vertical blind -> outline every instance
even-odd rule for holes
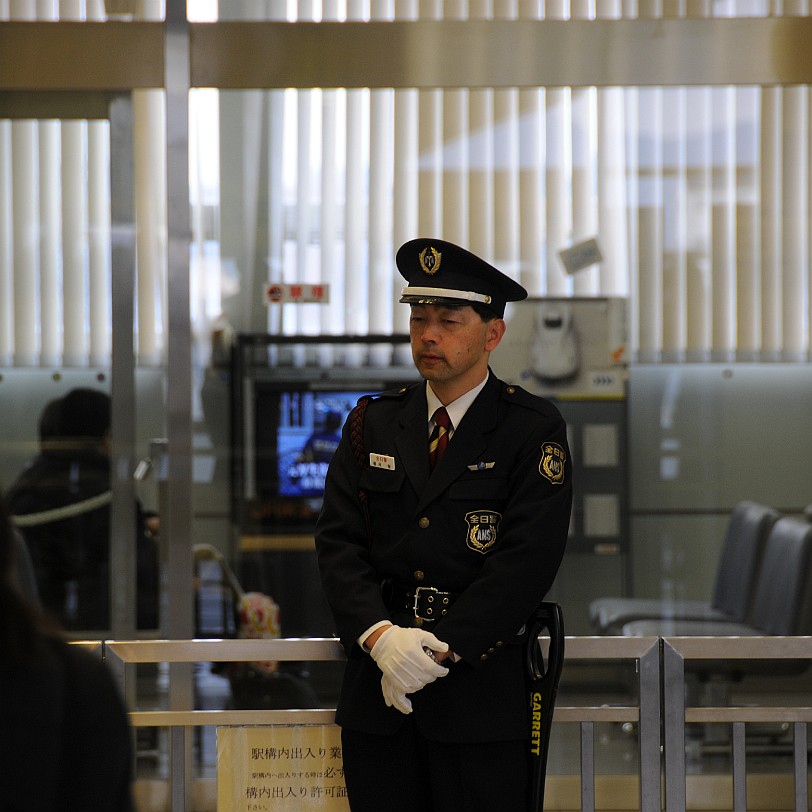
[[[464,244],[519,280],[535,296],[625,296],[629,298],[630,340],[637,361],[799,361],[810,359],[809,87],[664,87],[660,88],[335,89],[223,92],[193,89],[189,105],[193,241],[190,247],[193,332],[203,340],[224,314],[235,329],[334,335],[403,332],[407,309],[396,306],[402,281],[393,265],[398,245],[414,236],[435,236]],[[0,364],[23,366],[104,364],[110,352],[109,157],[105,123],[0,120]],[[454,19],[595,19],[809,15],[808,0],[536,0],[345,0],[274,2],[262,6],[264,18],[303,21]],[[140,365],[161,363],[164,356],[166,260],[163,96],[159,91],[135,93],[137,252],[137,351]],[[261,295],[264,282],[329,283],[329,304],[265,305]],[[594,236],[604,259],[582,270],[567,274],[558,252]],[[0,19],[35,19],[43,10],[34,0],[0,0]],[[61,3],[59,19],[103,19],[104,9]],[[257,5],[228,3],[219,10],[219,18],[257,16]],[[161,7],[143,3],[138,16],[160,20]]]

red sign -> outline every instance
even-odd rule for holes
[[[265,288],[265,304],[280,303],[310,303],[325,304],[329,302],[329,284],[320,283],[312,284],[294,283],[290,284],[278,283],[268,283]]]

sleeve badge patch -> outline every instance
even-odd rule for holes
[[[562,446],[556,443],[547,442],[542,444],[542,455],[539,467],[539,473],[553,485],[561,485],[564,481],[566,454]]]

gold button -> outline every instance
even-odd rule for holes
[[[508,394],[513,394],[516,392],[516,388],[513,386],[508,386],[506,390]]]
[[[497,647],[502,647],[504,644],[504,642],[502,641],[498,641],[496,644]]]
[[[414,578],[418,581],[423,581],[425,577],[425,575],[423,571],[418,570],[414,572]]]
[[[429,527],[430,521],[426,516],[420,518],[418,524],[421,529],[425,529]]]
[[[481,662],[482,661],[486,661],[488,659],[488,655],[487,654],[482,654],[480,657]]]

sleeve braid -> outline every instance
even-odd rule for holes
[[[363,432],[364,418],[367,407],[372,400],[372,396],[363,396],[358,402],[351,415],[350,432],[350,438],[352,450],[359,469],[363,470],[368,464],[368,459],[365,454]],[[362,488],[358,487],[358,497],[363,511],[368,534],[371,538],[371,524],[369,512],[367,492]]]

